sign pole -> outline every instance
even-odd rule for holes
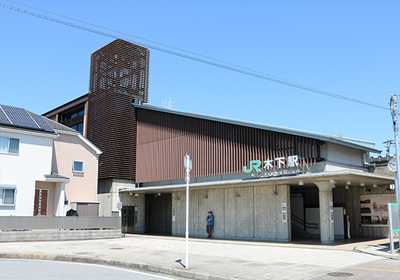
[[[190,177],[190,173],[192,166],[191,158],[188,152],[185,156],[184,160],[184,164],[186,172],[185,176],[186,184],[186,236],[185,240],[186,250],[186,269],[190,268],[189,267],[189,262],[188,258],[189,250],[188,242],[189,236],[189,187]]]
[[[188,253],[189,249],[188,246],[189,230],[189,225],[188,227],[189,220],[189,181],[187,178],[186,185],[186,236],[185,240],[186,248],[186,266],[187,270],[189,268],[188,257]],[[187,170],[186,175],[189,176],[189,172]]]
[[[393,217],[392,212],[391,203],[387,203],[388,211],[389,230],[390,236],[390,253],[393,254],[394,254],[394,248],[393,231]]]
[[[397,106],[396,96],[392,94],[391,96],[390,103],[390,108],[392,116],[393,122],[393,126],[395,137],[395,146],[396,160],[396,164],[395,183],[396,203],[400,205],[400,200],[399,202],[400,196],[400,190],[399,186],[400,180],[400,174],[399,170],[400,162],[399,150],[398,135],[398,129],[399,131],[398,125],[398,121],[397,117],[398,113]],[[400,234],[399,236],[399,247],[400,245]],[[399,215],[400,213],[400,207],[399,209]]]

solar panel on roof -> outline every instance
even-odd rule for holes
[[[1,105],[4,111],[7,115],[11,122],[11,124],[17,126],[30,128],[35,129],[40,129],[40,128],[36,123],[30,116],[26,111],[25,109],[9,106],[5,105]]]
[[[28,112],[30,115],[36,122],[40,127],[42,129],[45,131],[49,132],[53,132],[54,131],[50,125],[44,120],[42,116],[36,114],[31,112]]]
[[[43,117],[32,112],[30,112],[22,108],[4,105],[0,105],[0,124],[2,124],[39,130],[49,132],[54,132],[51,126],[47,123]]]
[[[0,124],[4,124],[9,125],[11,124],[6,115],[3,111],[0,105]]]

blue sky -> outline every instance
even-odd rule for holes
[[[388,108],[390,94],[399,94],[400,42],[398,34],[400,1],[248,1],[220,0],[190,1],[148,0],[144,1],[72,0],[18,0],[16,2],[132,35],[220,60],[333,93],[357,99]],[[154,50],[150,50],[149,104],[162,106],[163,98],[176,98],[176,110],[207,114],[371,141],[376,143],[376,147],[383,150],[382,141],[394,138],[390,111],[353,103],[215,67]],[[89,86],[90,54],[113,40],[113,39],[34,17],[0,7],[0,61],[0,104],[22,107],[41,114],[86,93]],[[0,0],[1,3],[113,34],[124,38],[159,46],[140,39],[90,26],[18,4],[12,1]]]

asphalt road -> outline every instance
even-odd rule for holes
[[[28,279],[33,280],[65,280],[69,279],[74,280],[104,280],[109,279],[128,280],[154,280],[177,279],[182,279],[180,278],[174,278],[153,274],[155,273],[146,273],[129,270],[90,264],[75,263],[51,261],[31,260],[22,260],[0,259],[0,278],[3,280],[24,280]]]
[[[343,280],[347,279],[352,280],[374,280],[379,279],[392,280],[396,280],[400,279],[400,260],[385,259],[372,262],[369,262],[354,266],[351,266],[337,271],[333,271],[325,274],[310,278],[308,279],[317,280],[330,280],[339,279]]]
[[[130,235],[125,238],[93,240],[51,241],[31,242],[0,242],[0,264],[2,259],[7,260],[12,259],[62,260],[67,264],[74,262],[85,263],[108,264],[107,268],[114,267],[129,267],[138,271],[152,272],[152,276],[160,276],[176,279],[176,274],[185,279],[191,278],[206,279],[217,276],[221,279],[269,279],[273,280],[278,279],[296,280],[303,279],[334,280],[336,276],[327,274],[333,272],[345,272],[353,274],[346,279],[400,279],[400,257],[399,253],[392,255],[388,253],[388,240],[377,240],[344,242],[337,242],[333,244],[324,244],[308,242],[299,243],[265,242],[210,239],[191,239],[190,244],[190,268],[186,270],[176,263],[176,259],[184,259],[185,253],[185,239],[180,237]],[[17,267],[12,269],[11,273],[5,274],[0,269],[0,279],[11,279],[5,278],[23,273],[24,265],[20,272]],[[22,279],[39,279],[31,277],[22,277]],[[397,258],[391,261],[388,257]],[[75,269],[70,269],[72,274]],[[159,270],[159,274],[153,273]],[[168,276],[162,273],[169,273]]]

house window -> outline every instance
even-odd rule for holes
[[[17,154],[18,156],[19,152],[19,139],[6,137],[0,137],[0,153]]]
[[[83,163],[82,161],[73,161],[73,172],[78,172],[82,173],[84,172]]]
[[[15,186],[0,185],[0,206],[14,206],[15,204]]]

